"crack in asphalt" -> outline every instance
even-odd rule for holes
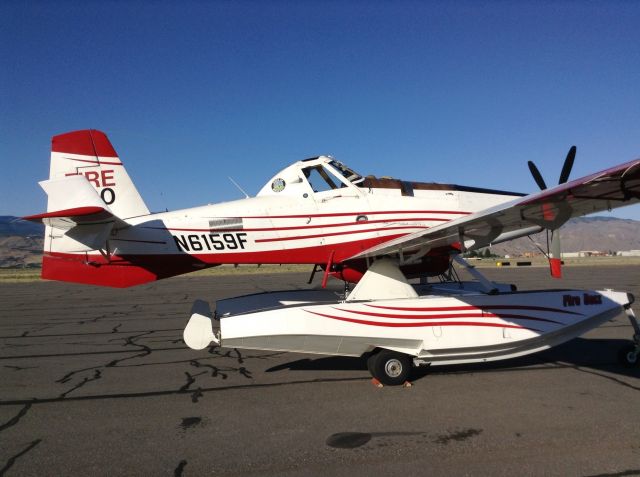
[[[20,405],[29,404],[43,404],[61,402],[83,401],[88,400],[98,400],[140,398],[168,395],[189,394],[193,394],[192,390],[171,389],[171,390],[152,391],[135,393],[126,393],[95,395],[90,395],[70,397],[38,398],[0,401],[0,406]],[[370,375],[365,377],[347,378],[323,378],[271,383],[257,383],[232,385],[220,387],[200,388],[196,391],[203,393],[218,392],[258,388],[267,388],[289,386],[304,384],[370,381]]]
[[[68,383],[76,376],[93,371],[92,375],[80,376],[81,380],[69,389],[61,393],[57,399],[70,399],[68,395],[91,382],[101,379],[106,368],[140,366],[169,363],[144,363],[125,365],[120,364],[126,361],[150,355],[154,350],[145,344],[137,341],[154,333],[155,329],[119,338],[111,339],[107,342],[123,341],[122,346],[127,347],[133,346],[137,348],[133,355],[113,360],[108,363],[72,370],[54,382],[61,383]],[[194,374],[185,371],[187,381],[177,391],[178,393],[185,392],[190,392],[192,402],[196,403],[204,395],[201,386],[194,390],[192,388],[199,376],[208,375],[214,378],[219,377],[226,380],[231,372],[235,372],[249,379],[253,379],[252,372],[242,365],[238,368],[232,367],[222,367],[201,363],[196,359],[169,362],[173,363],[188,362],[192,367],[203,368],[202,372]],[[213,355],[203,359],[220,358],[236,360],[240,364],[245,363],[245,358],[236,348],[222,352],[218,349],[209,350],[209,354]],[[254,356],[264,360],[282,353],[272,353],[267,355]],[[42,402],[40,399],[31,399],[28,403]],[[114,327],[113,332],[117,332],[117,327]]]
[[[189,389],[191,385],[195,383],[196,381],[195,377],[202,375],[206,373],[206,371],[203,371],[203,372],[193,375],[192,376],[189,372],[185,372],[186,378],[187,376],[187,381],[184,385],[179,388],[179,391],[185,391]]]
[[[216,345],[211,345],[208,350],[209,354],[213,354],[225,358],[233,358],[230,353],[235,352],[236,354],[236,358],[239,364],[243,364],[244,360],[243,356],[237,348],[233,348],[232,350],[228,350],[222,354],[220,348]]]
[[[101,354],[118,354],[135,352],[137,350],[115,350],[111,351],[101,351],[89,352],[67,353],[48,354],[36,355],[28,355],[6,356],[0,356],[0,360],[19,359],[29,359],[40,358],[59,357],[82,356],[98,355]],[[184,350],[184,347],[171,347],[167,348],[156,348],[152,351],[163,351],[180,350]]]
[[[88,383],[102,378],[102,371],[97,369],[97,371],[96,369],[92,378],[88,378],[86,377],[80,382],[70,389],[60,395],[61,398],[64,398],[69,394],[74,391],[82,387]]]
[[[190,363],[194,361],[202,365],[203,364],[198,362],[203,360],[216,359],[223,356],[210,356],[201,358],[193,359],[193,358],[181,360],[169,361],[152,362],[148,363],[128,364],[115,366],[119,368],[136,367],[140,367],[171,364]],[[245,356],[244,359],[266,359],[284,354],[281,352],[276,352],[278,353],[273,353],[261,355],[253,355]],[[224,368],[225,371],[236,371],[236,368]],[[197,364],[193,366],[198,367]]]
[[[10,458],[2,469],[0,469],[0,477],[4,476],[9,469],[15,464],[16,460],[33,449],[35,447],[43,440],[38,438],[37,440],[33,441],[23,450]]]
[[[118,363],[132,359],[143,357],[151,354],[153,350],[146,345],[137,343],[134,341],[144,336],[149,335],[154,333],[153,329],[152,331],[147,332],[129,336],[124,338],[125,344],[124,342],[123,346],[130,346],[139,347],[140,353],[135,355],[124,358],[114,360],[107,364],[106,367],[112,367],[117,365]],[[123,338],[118,338],[108,341],[113,341],[122,340]]]
[[[102,371],[106,368],[114,367],[121,362],[132,359],[146,356],[152,353],[152,349],[146,345],[135,342],[136,340],[144,336],[154,333],[154,331],[149,331],[122,338],[117,338],[108,341],[110,342],[124,339],[123,346],[132,346],[139,347],[139,350],[135,350],[138,354],[119,359],[113,360],[104,365],[99,365],[71,371],[55,382],[62,383],[66,383],[74,376],[81,373],[89,371],[94,371],[93,377],[84,377],[80,382],[70,389],[61,394],[60,397],[65,397],[70,393],[91,382],[102,378]]]
[[[5,368],[12,369],[16,371],[18,371],[30,369],[35,369],[39,367],[37,366],[27,366],[23,367],[17,366],[7,365],[2,366]]]
[[[216,366],[201,363],[197,360],[190,360],[189,362],[191,366],[193,366],[197,368],[207,368],[211,370],[211,377],[217,377],[219,374],[222,378],[223,379],[227,379],[228,375],[226,373],[222,372],[220,368]]]
[[[109,315],[104,314],[102,315],[96,316],[95,318],[84,320],[78,321],[77,324],[82,324],[80,325],[90,322],[96,323],[99,320],[103,318],[105,318]]]
[[[189,364],[194,367],[199,368],[205,368],[202,372],[192,375],[188,372],[184,371],[187,378],[187,383],[178,390],[182,391],[186,391],[195,383],[198,376],[207,375],[210,373],[210,377],[215,378],[219,376],[224,380],[228,378],[228,372],[236,372],[249,379],[253,379],[251,372],[244,367],[235,368],[231,367],[222,368],[214,365],[200,363],[198,360],[190,360]],[[202,388],[199,387],[192,393],[191,398],[193,403],[197,403],[203,395]],[[237,354],[240,355],[239,351]],[[239,357],[238,359],[243,359]]]
[[[38,335],[31,335],[27,336],[19,335],[4,336],[0,336],[0,339],[7,339],[30,338],[55,337],[85,336],[98,335],[114,334],[113,330],[106,332],[95,332],[73,333],[56,334]],[[169,332],[182,331],[184,328],[177,328],[173,329],[155,329],[154,331],[157,333],[166,331]],[[148,330],[133,330],[129,331],[116,331],[115,334],[124,333],[142,333]],[[28,331],[24,333],[31,333]]]
[[[197,403],[198,402],[200,397],[203,397],[202,389],[201,388],[197,388],[191,395],[191,399],[193,403]]]
[[[29,334],[32,333],[37,333],[37,332],[45,330],[51,327],[52,326],[46,325],[48,326],[42,326],[38,328],[34,328],[30,330],[23,332],[21,336],[20,334],[20,337],[30,337]]]
[[[19,411],[17,415],[12,418],[4,424],[0,425],[0,432],[1,432],[15,425],[19,422],[21,418],[25,416],[31,407],[31,404],[25,404],[23,408]]]

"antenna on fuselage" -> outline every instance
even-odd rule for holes
[[[164,195],[162,189],[160,192],[160,196],[162,205],[165,205],[165,212],[168,212],[168,208],[166,206]]]
[[[244,193],[245,198],[251,198],[232,177],[228,176],[228,179],[240,190],[243,195]]]

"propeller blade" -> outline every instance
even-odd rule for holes
[[[566,157],[560,176],[558,184],[566,183],[568,179],[571,172],[576,154],[576,147],[574,144],[570,149]]]
[[[528,166],[531,173],[536,183],[539,187],[541,190],[545,190],[547,187],[545,182],[540,173],[538,169],[532,161],[528,161]]]
[[[549,260],[551,275],[554,278],[562,278],[562,266],[561,253],[560,230],[558,229],[551,231],[551,241],[549,255]]]

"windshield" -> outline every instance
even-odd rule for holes
[[[341,174],[345,179],[353,184],[357,184],[363,181],[364,179],[363,177],[351,169],[340,162],[336,160],[332,160],[328,163]]]
[[[315,166],[309,167],[302,169],[303,172],[314,192],[322,192],[338,188],[325,168],[321,165],[317,165]],[[344,188],[344,184],[340,183]]]

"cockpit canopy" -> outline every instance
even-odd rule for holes
[[[319,156],[294,163],[277,174],[259,191],[258,196],[271,195],[288,195],[316,193],[337,189],[352,187],[356,186],[364,181],[363,177],[342,163],[329,156]]]

